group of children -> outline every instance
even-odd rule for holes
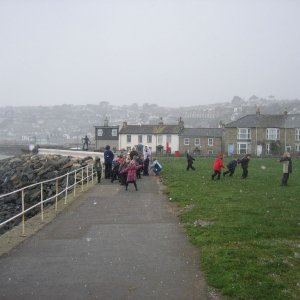
[[[227,169],[223,174],[224,178],[228,173],[230,177],[231,176],[233,175],[238,164],[241,164],[242,170],[243,170],[241,178],[244,179],[248,177],[248,166],[250,159],[250,154],[247,154],[241,159],[236,158],[236,157],[227,164]],[[219,180],[220,178],[222,169],[225,168],[223,161],[224,156],[223,154],[219,154],[217,158],[215,160],[213,166],[213,170],[212,179],[213,181],[215,177]]]
[[[162,170],[162,166],[155,157],[151,161],[151,151],[146,146],[143,153],[138,152],[134,147],[127,155],[120,155],[113,159],[109,173],[105,172],[105,178],[110,179],[112,184],[117,179],[121,185],[125,185],[125,189],[128,190],[129,183],[132,183],[134,186],[136,191],[138,190],[137,185],[137,179],[141,179],[141,173],[144,176],[149,176],[150,170],[152,169],[155,175],[158,176]],[[97,173],[98,183],[101,183],[102,165],[99,157],[96,157],[95,160],[94,167]]]

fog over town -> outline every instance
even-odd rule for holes
[[[228,102],[236,95],[246,100],[255,95],[264,99],[272,95],[279,99],[300,99],[300,86],[298,82],[300,75],[300,20],[298,14],[300,10],[300,2],[292,0],[248,0],[244,1],[232,0],[227,1],[215,0],[184,1],[180,0],[150,1],[146,0],[74,1],[39,1],[35,0],[21,1],[0,1],[0,34],[1,38],[0,57],[0,106],[24,106],[83,105],[90,104],[97,105],[101,102],[107,102],[113,106],[123,106],[146,103],[159,106],[175,108]]]

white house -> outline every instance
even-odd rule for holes
[[[119,149],[131,150],[133,146],[141,145],[145,146],[146,144],[153,152],[162,151],[168,151],[172,153],[179,150],[179,135],[184,127],[183,121],[180,119],[177,125],[166,125],[161,121],[156,125],[128,125],[127,122],[124,122],[122,127],[119,132]]]

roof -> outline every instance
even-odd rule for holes
[[[119,132],[119,134],[177,134],[181,131],[181,127],[177,125],[169,125],[162,124],[158,125],[127,125],[123,126]]]
[[[204,137],[222,137],[223,128],[184,128],[182,132],[179,134],[182,136],[187,136]]]
[[[286,116],[284,115],[264,115],[250,114],[252,115],[247,115],[235,121],[229,123],[225,125],[225,128],[257,128],[255,127],[262,128],[284,128],[285,126],[285,120]]]

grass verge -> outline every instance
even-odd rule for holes
[[[179,219],[184,223],[191,241],[198,246],[201,253],[201,264],[209,285],[219,290],[227,299],[273,299],[300,299],[300,190],[299,181],[300,159],[293,159],[293,173],[290,177],[287,187],[281,187],[282,166],[275,158],[251,159],[249,166],[249,177],[245,180],[240,179],[242,171],[238,165],[234,176],[211,181],[213,158],[197,158],[194,164],[196,171],[186,171],[186,159],[173,157],[159,159],[163,165],[163,180],[170,201],[176,202],[183,209]],[[225,165],[230,161],[224,158]]]

